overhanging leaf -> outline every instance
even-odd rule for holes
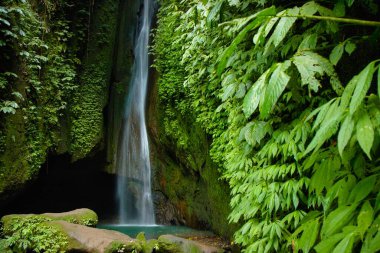
[[[221,75],[223,71],[226,67],[228,58],[232,55],[236,48],[245,37],[248,32],[256,28],[260,25],[262,24],[262,22],[268,19],[268,16],[272,16],[275,15],[275,9],[273,5],[272,7],[268,8],[265,9],[253,15],[254,20],[245,27],[235,38],[229,47],[226,48],[222,54],[219,60],[219,63],[217,67],[217,75]]]
[[[352,115],[347,115],[344,120],[340,128],[340,130],[338,136],[338,149],[341,156],[342,156],[344,148],[345,148],[351,138],[354,127],[354,122],[351,116]]]
[[[340,234],[335,234],[323,240],[313,248],[318,253],[331,253],[337,243],[342,240],[345,236],[345,233],[338,233]]]
[[[259,78],[252,86],[244,98],[243,103],[243,111],[246,117],[249,117],[257,108],[259,104],[261,96],[262,96],[264,86],[267,78],[270,72],[269,68],[267,71],[262,74]]]
[[[356,85],[350,105],[350,114],[352,115],[354,114],[365,97],[370,86],[371,81],[374,73],[374,69],[375,61],[373,61],[365,68],[358,74]]]
[[[305,228],[301,237],[298,243],[299,248],[300,248],[304,251],[302,252],[308,253],[312,248],[318,236],[319,232],[320,224],[318,219],[316,219],[312,221],[305,224],[303,225],[307,228]]]
[[[316,3],[313,1],[309,1],[300,8],[300,14],[306,16],[311,16],[315,14],[318,10],[320,6]]]
[[[319,79],[326,74],[330,77],[330,80],[333,88],[340,96],[342,88],[336,73],[333,66],[330,61],[315,53],[310,51],[303,51],[298,53],[294,56],[292,60],[301,76],[301,85],[308,85],[309,89],[317,92],[321,85]]]
[[[355,205],[347,206],[343,206],[336,209],[329,214],[323,224],[321,231],[321,235],[322,239],[325,239],[338,232],[350,221],[353,215],[353,212],[356,210],[357,204],[353,204]]]
[[[285,89],[290,79],[290,77],[284,72],[288,69],[290,65],[290,61],[286,61],[286,62],[278,64],[276,69],[273,72],[269,80],[269,82],[266,88],[264,98],[260,101],[264,101],[260,105],[260,116],[265,118],[269,115],[277,101]]]
[[[224,0],[219,0],[211,10],[208,16],[207,17],[206,24],[210,27],[212,26],[214,22],[218,20],[218,16],[220,16],[220,11],[222,6],[224,2]]]
[[[312,140],[305,151],[304,156],[313,150],[316,151],[323,145],[325,141],[331,137],[337,130],[338,126],[340,122],[343,111],[338,107],[338,100],[335,101],[335,102],[330,105],[325,117],[320,127]]]
[[[363,110],[359,117],[356,127],[357,138],[360,146],[370,159],[371,159],[370,152],[373,144],[374,138],[374,130],[372,124],[372,122],[367,112]]]
[[[354,52],[356,48],[356,44],[350,41],[347,41],[345,48],[345,51],[350,55]]]
[[[343,239],[335,248],[333,252],[334,253],[351,253],[352,251],[353,246],[355,241],[355,235],[354,233],[350,233],[350,234],[343,238]]]
[[[332,51],[329,57],[330,60],[333,65],[337,65],[337,64],[341,58],[343,54],[344,50],[344,45],[343,43],[339,43]]]
[[[369,201],[367,200],[363,205],[358,216],[358,222],[357,220],[359,231],[360,231],[362,240],[363,240],[364,235],[367,230],[372,223],[374,216],[374,211]]]
[[[349,203],[356,203],[363,200],[364,199],[370,194],[374,187],[376,180],[376,176],[370,176],[358,182],[352,190],[348,199]]]
[[[269,48],[272,43],[276,48],[280,43],[281,43],[286,36],[289,31],[290,30],[297,19],[296,17],[285,17],[288,16],[294,16],[298,15],[300,11],[298,7],[293,7],[295,8],[285,10],[285,11],[278,15],[280,18],[280,20],[272,34],[268,41],[265,48]]]

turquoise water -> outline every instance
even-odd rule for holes
[[[133,238],[135,238],[139,232],[145,232],[145,237],[148,239],[158,238],[160,235],[169,234],[178,236],[183,237],[206,236],[212,236],[213,234],[207,231],[201,231],[181,226],[163,226],[159,225],[149,226],[141,226],[119,225],[99,225],[98,228],[113,230],[123,233]]]

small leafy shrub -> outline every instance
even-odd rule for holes
[[[105,252],[108,253],[137,253],[142,252],[142,248],[141,248],[140,244],[136,243],[132,241],[130,243],[126,244],[122,242],[114,241],[116,242],[112,242],[107,248]]]
[[[66,236],[56,228],[55,228],[45,223],[52,219],[36,216],[24,218],[16,217],[12,219],[8,226],[4,228],[5,240],[0,240],[0,249],[11,249],[11,251],[9,252],[22,253],[30,251],[51,253],[64,252],[68,244],[68,240]]]

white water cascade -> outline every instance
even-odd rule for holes
[[[138,36],[135,43],[134,54],[135,57],[131,81],[125,106],[122,131],[119,146],[117,162],[117,171],[118,175],[117,186],[117,194],[119,209],[119,224],[150,225],[155,225],[155,220],[151,189],[151,170],[148,139],[145,118],[145,109],[148,81],[149,59],[148,54],[149,38],[151,23],[153,16],[153,0],[144,0],[140,19],[140,23],[137,28]]]

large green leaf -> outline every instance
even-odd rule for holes
[[[355,234],[353,233],[351,233],[344,237],[342,241],[337,244],[339,245],[337,245],[332,253],[351,253],[352,251],[355,240]]]
[[[320,7],[320,5],[319,5],[313,1],[309,1],[300,8],[300,14],[302,15],[311,16],[315,14],[318,10]]]
[[[348,114],[345,118],[340,128],[340,130],[338,136],[338,149],[341,156],[342,156],[344,148],[345,148],[351,138],[354,127],[354,122],[351,116],[351,115]]]
[[[343,239],[346,235],[345,233],[338,233],[340,234],[335,234],[323,240],[313,248],[318,253],[331,253],[335,247],[337,243]]]
[[[330,77],[330,81],[333,88],[339,96],[342,91],[342,87],[333,66],[330,61],[321,56],[320,55],[310,51],[301,51],[296,54],[292,59],[299,72],[301,76],[301,84],[308,86],[310,90],[317,92],[321,86],[320,80],[319,79],[326,74],[326,75]]]
[[[329,214],[325,220],[322,227],[321,232],[321,239],[325,239],[338,232],[352,219],[354,211],[356,210],[358,204],[354,204],[350,206],[343,206],[336,209]]]
[[[290,77],[284,72],[288,69],[290,65],[290,61],[286,61],[286,62],[278,64],[276,69],[273,72],[266,87],[264,95],[264,99],[261,100],[260,107],[260,116],[265,118],[269,115],[276,103],[279,98],[285,89],[290,79]]]
[[[339,43],[332,51],[329,57],[330,60],[333,65],[337,65],[337,64],[341,58],[343,54],[344,50],[344,45],[343,43]]]
[[[370,152],[373,144],[374,138],[374,130],[372,124],[372,122],[367,112],[363,110],[360,115],[356,126],[356,132],[358,141],[360,146],[370,159],[371,159],[371,157]]]
[[[369,176],[371,177],[367,177],[362,180],[358,182],[352,190],[348,199],[349,203],[356,203],[363,200],[370,194],[374,187],[376,180],[376,176]]]
[[[297,17],[286,17],[289,16],[296,16],[299,14],[299,10],[300,11],[298,7],[294,7],[294,8],[286,10],[277,16],[281,17],[281,18],[271,36],[268,41],[265,48],[269,48],[272,43],[276,48],[280,43],[281,43],[288,33],[297,19]]]
[[[211,10],[206,20],[206,24],[210,27],[219,19],[218,16],[220,16],[220,11],[222,6],[224,2],[224,0],[219,0]]]
[[[354,92],[351,100],[350,107],[350,111],[351,115],[353,115],[359,107],[361,104],[366,95],[371,83],[372,78],[374,73],[374,69],[375,61],[373,61],[364,68],[359,74],[357,78]]]
[[[306,149],[304,153],[305,155],[314,150],[314,152],[318,150],[325,142],[327,140],[334,134],[336,133],[339,124],[342,116],[343,112],[339,106],[338,105],[339,101],[337,99],[335,102],[330,105],[325,117],[314,137]]]
[[[358,227],[361,234],[362,240],[363,240],[364,235],[367,230],[372,223],[374,216],[374,211],[369,201],[367,200],[363,205],[357,219],[358,219],[357,224],[358,222]]]
[[[350,102],[352,97],[353,92],[355,88],[357,81],[358,77],[357,75],[352,78],[344,89],[344,90],[341,97],[341,102],[340,106],[343,108],[348,108]]]
[[[373,222],[370,228],[369,228],[362,246],[361,253],[368,253],[379,252],[380,250],[380,233],[379,229],[380,225],[380,216],[379,214]]]
[[[298,247],[304,251],[302,252],[308,253],[312,248],[318,236],[319,232],[320,224],[318,219],[316,219],[303,225],[305,228],[301,237],[298,242]]]
[[[249,117],[257,108],[259,104],[262,95],[264,91],[264,86],[266,82],[266,80],[270,72],[269,68],[267,71],[262,74],[259,78],[252,86],[244,98],[243,103],[243,111],[246,117]]]
[[[253,15],[254,20],[246,26],[245,27],[235,38],[232,42],[230,46],[226,48],[222,54],[219,59],[219,63],[217,67],[217,75],[221,75],[224,69],[226,68],[228,59],[232,54],[240,43],[246,36],[248,32],[259,27],[262,23],[270,17],[267,16],[271,16],[275,15],[276,11],[274,6],[273,6],[269,8],[267,8]]]

